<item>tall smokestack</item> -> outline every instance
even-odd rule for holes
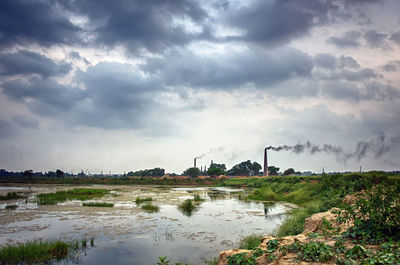
[[[194,160],[194,168],[196,168],[196,161],[197,157],[195,157]]]
[[[269,176],[268,172],[268,168],[267,153],[267,148],[265,148],[264,151],[264,176]]]

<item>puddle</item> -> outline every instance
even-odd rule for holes
[[[271,234],[282,222],[286,217],[285,213],[289,208],[287,204],[275,203],[264,204],[259,202],[246,202],[238,200],[236,196],[241,190],[222,187],[218,188],[183,188],[147,186],[106,186],[96,185],[96,188],[105,188],[113,191],[108,195],[95,201],[114,203],[114,208],[81,207],[81,201],[69,201],[55,205],[44,205],[38,206],[30,202],[25,204],[25,199],[16,201],[19,207],[12,211],[4,209],[8,202],[0,202],[0,244],[16,242],[41,238],[46,239],[81,239],[85,237],[95,237],[95,247],[88,249],[85,254],[74,260],[80,264],[156,264],[159,256],[167,256],[171,263],[177,262],[195,264],[204,264],[205,260],[217,256],[219,251],[236,247],[240,238],[253,233]],[[9,190],[28,191],[31,197],[39,193],[76,188],[87,187],[83,186],[50,185],[42,186],[26,186],[21,185],[14,187],[5,187]],[[179,211],[177,205],[186,199],[192,199],[196,193],[204,200],[196,211],[190,216],[186,216]],[[153,197],[152,204],[160,207],[159,213],[145,213],[135,202],[136,197]]]

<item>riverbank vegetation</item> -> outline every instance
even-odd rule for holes
[[[5,195],[0,195],[0,201],[3,200],[11,200],[23,198],[23,196],[21,196],[15,192],[9,192]]]
[[[296,241],[291,244],[281,246],[272,252],[266,253],[266,257],[276,259],[280,256],[293,252],[296,256],[295,261],[318,262],[336,262],[336,264],[400,264],[400,177],[374,172],[361,173],[326,175],[306,178],[302,177],[295,177],[256,179],[236,179],[225,181],[227,185],[244,185],[257,188],[245,199],[286,201],[298,204],[301,208],[293,210],[290,216],[279,229],[277,233],[279,237],[298,234],[303,232],[305,219],[318,212],[324,212],[336,206],[337,222],[351,224],[349,228],[343,232],[339,232],[337,227],[323,219],[321,225],[321,231],[308,234],[309,239],[305,242]],[[241,259],[245,260],[252,255],[244,254],[235,254],[228,260],[232,262]],[[239,264],[253,264],[246,261]],[[326,240],[334,243],[326,244]]]
[[[50,193],[42,194],[37,195],[38,203],[42,205],[51,205],[66,201],[67,200],[80,200],[82,201],[89,200],[102,197],[109,193],[110,192],[106,189],[88,189],[78,188],[80,189],[75,189],[63,191],[58,191],[54,193]]]
[[[87,243],[81,243],[84,241],[72,241],[50,240],[42,241],[44,240],[37,240],[33,241],[29,241],[21,243],[14,245],[4,245],[0,246],[0,264],[47,264],[52,262],[70,257],[74,253],[79,250],[87,248]],[[94,237],[91,241],[91,246],[95,245],[94,244]]]

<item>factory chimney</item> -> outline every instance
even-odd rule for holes
[[[194,168],[196,168],[196,163],[197,157],[195,157],[194,160]]]
[[[267,153],[267,148],[265,148],[264,151],[264,176],[268,176],[269,175],[268,172],[268,168]]]

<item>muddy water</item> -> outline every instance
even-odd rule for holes
[[[217,256],[219,251],[236,247],[240,238],[253,233],[271,234],[282,223],[289,206],[280,203],[266,204],[255,202],[246,202],[236,199],[241,190],[226,188],[183,188],[144,186],[94,186],[111,190],[111,194],[96,201],[115,203],[113,208],[82,207],[80,201],[71,201],[49,206],[39,206],[31,200],[35,194],[75,188],[79,186],[50,185],[44,186],[18,186],[0,187],[2,195],[8,191],[25,192],[30,200],[0,201],[0,244],[36,239],[81,239],[85,237],[95,237],[95,245],[69,262],[83,264],[156,264],[158,256],[168,256],[169,261],[194,264],[204,264],[205,260]],[[188,216],[179,211],[177,205],[186,199],[192,199],[194,194],[199,194],[204,200],[196,212]],[[160,211],[156,213],[146,213],[134,201],[137,196],[154,198],[152,204],[160,206]],[[17,210],[5,210],[6,204],[19,204]]]

